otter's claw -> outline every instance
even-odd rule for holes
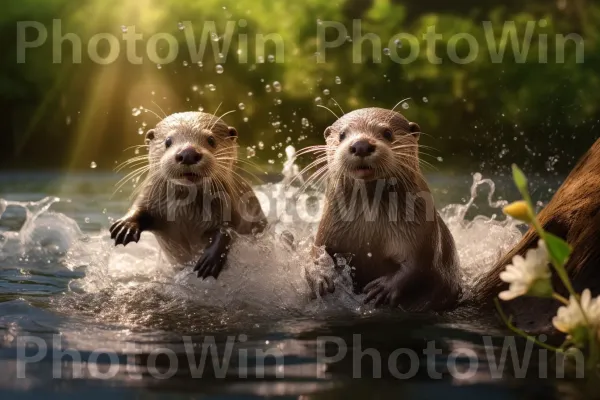
[[[367,295],[364,301],[365,304],[373,300],[376,307],[387,305],[394,307],[397,307],[400,303],[400,291],[398,283],[393,277],[387,276],[383,276],[372,281],[366,285],[363,291]]]
[[[138,242],[141,234],[141,230],[137,222],[126,219],[122,219],[115,222],[110,228],[111,238],[115,240],[115,246],[122,244],[125,246],[131,242]]]
[[[311,291],[310,295],[312,299],[317,299],[317,294],[321,297],[325,296],[328,293],[333,293],[335,290],[335,286],[333,277],[331,275],[321,271],[311,271],[305,270],[305,276],[308,283]]]
[[[194,270],[197,274],[198,278],[205,279],[211,276],[217,279],[221,272],[225,264],[227,256],[227,252],[222,252],[215,246],[210,246],[203,252],[202,256],[194,268]]]

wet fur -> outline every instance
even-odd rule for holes
[[[409,311],[444,310],[456,305],[460,292],[458,278],[458,261],[453,239],[448,229],[435,210],[429,188],[420,171],[418,155],[418,132],[413,132],[415,124],[410,124],[401,114],[383,109],[369,108],[355,111],[340,118],[326,131],[328,181],[325,207],[316,238],[315,249],[324,248],[332,257],[337,253],[352,253],[351,266],[355,268],[353,277],[356,291],[362,291],[369,283],[378,281],[384,286],[395,280],[390,295],[395,297],[393,303]],[[364,138],[376,141],[378,155],[375,179],[367,181],[355,179],[344,172],[348,167],[347,143]],[[356,203],[351,205],[354,215],[346,216],[342,205],[350,205],[353,193],[362,190],[370,206],[379,193],[380,197],[375,215],[367,215],[362,196],[358,194]],[[388,213],[390,209],[390,196],[397,196],[397,217],[390,220]],[[381,131],[389,128],[394,134],[392,142],[381,137]],[[419,199],[407,206],[407,195]],[[340,135],[343,131],[347,136],[340,142]]]
[[[150,231],[155,235],[163,251],[171,262],[185,264],[195,260],[211,242],[215,232],[228,227],[243,235],[262,230],[267,222],[250,185],[236,173],[234,168],[237,157],[237,134],[219,118],[210,114],[195,112],[173,114],[166,118],[148,133],[149,159],[150,173],[140,185],[141,189],[131,209],[122,220],[129,221],[138,221],[142,229]],[[176,183],[171,179],[179,173],[173,160],[176,150],[183,145],[192,145],[201,152],[206,163],[203,168],[193,169],[205,179],[202,185],[192,188]],[[190,190],[197,190],[197,196],[188,204],[173,206],[173,199],[186,200]],[[170,136],[174,141],[173,150],[165,148],[165,139]],[[217,141],[214,148],[207,143],[209,135]],[[223,209],[230,210],[229,215],[224,215]],[[243,218],[243,215],[253,215],[251,219]]]

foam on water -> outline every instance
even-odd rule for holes
[[[94,320],[99,324],[111,324],[128,329],[160,329],[183,332],[230,328],[236,324],[258,323],[263,319],[275,320],[301,316],[312,317],[325,317],[329,315],[375,313],[371,306],[362,305],[363,296],[353,294],[347,273],[336,277],[336,293],[309,302],[308,288],[303,275],[304,267],[312,265],[310,250],[317,224],[323,194],[313,193],[316,218],[308,222],[286,221],[278,212],[266,232],[254,237],[237,237],[231,250],[226,268],[218,279],[199,280],[193,273],[191,267],[173,267],[165,261],[152,234],[144,233],[139,243],[115,248],[106,229],[94,234],[84,234],[73,220],[62,214],[49,211],[50,205],[62,201],[56,197],[28,203],[0,201],[0,216],[7,206],[20,207],[26,211],[26,222],[18,232],[4,232],[4,241],[0,243],[0,261],[6,264],[14,260],[46,261],[61,264],[71,271],[84,271],[81,278],[71,280],[68,292],[54,297],[52,303],[58,312]],[[514,221],[481,216],[468,220],[464,217],[477,200],[477,187],[488,185],[488,206],[500,209],[503,203],[493,201],[494,183],[475,173],[469,201],[465,204],[450,204],[440,211],[456,240],[462,267],[464,284],[467,288],[492,265],[495,260],[518,241],[521,234]],[[300,195],[297,189],[286,186],[299,171],[293,162],[295,154],[293,148],[287,151],[288,161],[284,170],[285,177],[282,183],[264,187],[285,198],[294,198]],[[283,231],[289,231],[295,238],[294,247],[280,238]]]

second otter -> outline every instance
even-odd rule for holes
[[[366,302],[374,300],[376,305],[399,306],[408,311],[445,310],[457,305],[460,294],[458,260],[453,237],[435,209],[429,188],[419,168],[418,150],[419,126],[407,120],[399,113],[381,108],[365,108],[344,115],[325,131],[328,178],[325,207],[316,238],[314,258],[319,257],[318,250],[323,249],[334,259],[344,255],[352,267],[355,291],[367,293]],[[334,291],[332,269],[310,268],[305,273],[313,291],[322,294]]]
[[[129,212],[121,219],[115,222],[109,231],[117,246],[139,241],[141,232],[148,231],[154,233],[162,249],[171,261],[182,264],[193,261],[202,254],[194,269],[202,279],[211,276],[217,278],[225,263],[231,239],[230,228],[243,235],[262,230],[266,224],[266,219],[250,185],[233,171],[237,155],[237,130],[226,125],[220,118],[210,114],[197,112],[188,112],[168,116],[147,133],[146,142],[149,147],[149,175],[141,185],[141,191]]]

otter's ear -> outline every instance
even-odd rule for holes
[[[409,122],[409,126],[410,134],[412,135],[418,140],[420,136],[421,130],[418,124],[414,122]]]
[[[228,133],[230,137],[235,138],[239,137],[238,136],[238,133],[236,129],[233,127],[229,127],[228,129]]]
[[[151,129],[146,133],[145,142],[147,145],[151,143],[154,139],[155,137],[155,130],[153,129]]]
[[[330,126],[326,128],[324,132],[324,138],[326,139],[331,135],[332,131],[332,130],[331,126]]]

